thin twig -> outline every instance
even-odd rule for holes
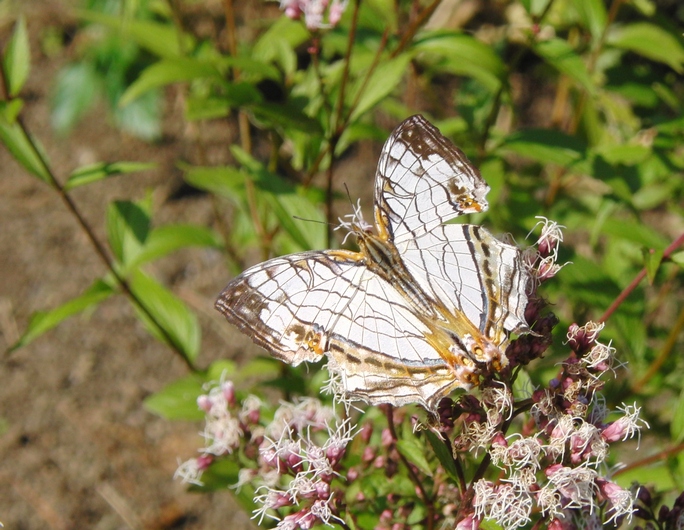
[[[93,229],[86,220],[73,200],[59,181],[30,133],[20,115],[16,121],[45,170],[45,174],[49,177],[48,184],[58,194],[68,210],[72,215],[86,235],[96,253],[123,292],[144,315],[157,327],[165,341],[181,358],[191,371],[195,371],[195,367],[165,328],[159,323],[155,317],[134,292],[127,280],[120,275],[102,242],[98,239]],[[0,67],[0,75],[2,79],[2,85],[5,91],[4,97],[9,93],[6,89],[6,76]]]
[[[623,290],[599,319],[598,322],[605,322],[640,283],[647,274],[647,269],[643,268],[624,290]],[[680,247],[684,242],[684,232],[664,250],[662,258],[664,259],[669,257],[673,251]]]

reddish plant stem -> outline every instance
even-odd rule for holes
[[[625,300],[640,283],[647,274],[646,268],[643,268],[624,290],[623,290],[599,319],[599,322],[605,322]],[[668,258],[672,253],[675,250],[683,244],[684,244],[684,232],[663,251],[663,259]]]

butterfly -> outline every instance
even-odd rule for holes
[[[359,251],[333,250],[303,252],[272,259],[250,268],[231,281],[221,293],[215,306],[225,317],[275,357],[294,366],[327,358],[327,365],[347,397],[375,404],[388,403],[397,406],[416,402],[434,411],[441,399],[459,387],[467,390],[478,384],[482,376],[507,365],[505,351],[511,335],[529,332],[524,316],[531,277],[518,248],[500,241],[479,225],[443,224],[459,215],[486,211],[489,187],[467,157],[422,116],[416,115],[399,124],[385,143],[376,172],[374,202],[375,231],[363,218],[359,207],[341,225],[356,237]]]

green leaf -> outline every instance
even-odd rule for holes
[[[290,104],[279,104],[267,102],[263,102],[247,106],[256,118],[282,128],[302,132],[313,135],[317,135],[322,134],[323,130],[319,122],[303,113],[302,111]]]
[[[244,380],[255,377],[262,379],[277,378],[282,372],[282,363],[271,357],[256,357],[245,364],[239,369],[238,376],[240,380]]]
[[[213,231],[205,227],[194,225],[167,225],[153,229],[145,240],[144,245],[129,264],[131,266],[138,265],[152,261],[182,248],[194,246],[217,248],[223,248],[221,238]]]
[[[149,234],[150,226],[149,204],[126,201],[115,201],[109,205],[107,219],[108,237],[110,246],[118,261],[125,266],[129,265],[140,252]]]
[[[610,32],[607,38],[607,43],[618,48],[626,49],[649,59],[666,64],[679,73],[684,72],[684,48],[681,43],[676,37],[659,26],[645,22],[640,22],[619,27]]]
[[[30,173],[48,184],[54,185],[48,169],[43,161],[46,155],[42,152],[37,151],[34,145],[39,145],[36,139],[30,140],[16,120],[17,105],[12,103],[10,104],[0,101],[0,142],[4,144],[13,157]]]
[[[237,366],[235,362],[224,359],[220,359],[212,363],[206,371],[206,382],[220,381],[224,378],[229,378],[234,377],[237,371]]]
[[[192,186],[205,191],[234,200],[244,196],[245,183],[249,177],[246,173],[234,167],[227,166],[219,167],[195,167],[184,164],[179,164],[180,169],[185,172],[184,180]]]
[[[447,71],[456,75],[471,77],[475,79],[491,92],[498,91],[506,75],[506,67],[492,47],[464,33],[441,30],[423,34],[415,42],[414,49],[417,54],[416,58],[419,62],[429,64],[436,63],[436,69],[441,72]]]
[[[69,65],[61,69],[57,76],[51,96],[51,124],[57,132],[64,133],[71,129],[93,104],[103,81],[92,63],[84,61]]]
[[[602,233],[615,237],[619,237],[649,248],[665,248],[668,243],[667,239],[658,231],[640,222],[622,218],[613,215],[606,220],[602,228]]]
[[[28,76],[30,68],[30,50],[25,18],[22,14],[17,20],[14,31],[5,50],[3,60],[3,66],[10,97],[16,96],[21,90]]]
[[[404,53],[390,60],[382,61],[372,74],[362,93],[356,105],[352,110],[349,122],[353,122],[366,113],[394,90],[403,78],[407,70],[411,57],[408,53]],[[349,92],[350,101],[357,96],[358,92],[362,89],[363,80],[359,80],[356,84],[355,88]]]
[[[296,188],[282,179],[277,175],[270,172],[259,162],[234,144],[230,150],[236,159],[247,171],[260,191],[260,196],[268,205],[283,229],[298,246],[300,250],[308,250],[312,248],[320,248],[318,238],[313,240],[300,228],[300,224],[293,219],[293,215],[300,215],[315,221],[323,221],[322,216],[319,210],[311,204],[309,199],[298,194]],[[322,234],[323,230],[310,229],[310,234]]]
[[[40,311],[33,314],[27,328],[22,335],[18,342],[11,347],[10,351],[20,348],[25,346],[44,333],[48,331],[56,326],[66,319],[86,309],[103,301],[114,293],[114,289],[108,284],[101,280],[96,280],[94,284],[83,294],[50,311]]]
[[[413,464],[422,472],[429,476],[432,476],[433,472],[425,456],[425,447],[412,439],[403,439],[397,441],[397,449],[409,462]]]
[[[643,248],[642,253],[649,282],[652,285],[662,262],[663,254],[663,250],[658,250],[651,248]]]
[[[206,383],[206,379],[194,374],[169,384],[160,391],[150,396],[144,400],[144,405],[147,410],[164,418],[170,420],[180,420],[197,421],[202,420],[205,416],[204,412],[199,409],[197,403],[197,398],[206,392],[202,386]]]
[[[573,4],[584,24],[590,31],[595,43],[599,42],[607,23],[607,12],[603,0],[575,0]]]
[[[245,106],[261,102],[262,98],[261,94],[252,84],[246,83],[224,84],[222,97],[207,97],[204,95],[188,98],[186,109],[186,118],[189,120],[210,119],[227,116],[232,108]]]
[[[190,49],[193,40],[186,34],[179,34],[175,26],[169,23],[163,23],[147,20],[120,17],[94,11],[80,9],[76,9],[74,14],[83,20],[103,25],[115,31],[120,32],[123,39],[132,40],[155,55],[164,58],[172,58],[179,57],[184,49]]]
[[[77,187],[107,178],[118,175],[154,169],[158,166],[154,163],[134,162],[122,162],[108,163],[102,162],[82,167],[72,172],[64,186],[65,190],[70,190]]]
[[[286,17],[280,17],[257,41],[254,45],[252,52],[252,57],[256,60],[266,63],[277,61],[281,59],[280,63],[286,73],[293,73],[290,69],[293,65],[288,66],[282,62],[282,53],[278,48],[286,48],[292,51],[309,39],[310,35],[303,25]]]
[[[453,455],[450,450],[440,438],[434,433],[434,432],[427,430],[425,433],[432,447],[437,458],[442,466],[453,482],[457,484],[460,483],[456,466],[454,460]]]
[[[123,107],[150,90],[174,83],[206,78],[212,78],[221,79],[221,74],[215,64],[191,58],[180,58],[164,59],[146,68],[140,75],[127,89],[119,100],[119,105]]]
[[[257,60],[252,56],[247,57],[222,57],[219,62],[222,71],[229,67],[239,70],[242,79],[247,78],[250,82],[255,82],[265,78],[280,82],[281,75],[277,68],[269,64]]]
[[[628,166],[632,166],[640,163],[647,159],[652,154],[652,148],[641,145],[622,144],[624,145],[602,145],[595,150],[596,153],[603,157],[604,160],[610,164],[622,164]]]
[[[11,125],[15,124],[17,121],[17,119],[24,107],[24,101],[19,98],[15,98],[10,101],[0,101],[0,115],[2,115],[4,121]]]
[[[195,360],[199,353],[201,332],[196,316],[183,302],[167,289],[137,269],[131,277],[130,285],[131,289],[148,313],[154,317],[154,323],[136,304],[134,307],[138,316],[148,329],[157,339],[174,347],[191,363]]]
[[[162,99],[160,90],[151,90],[132,101],[125,106],[118,106],[114,108],[114,115],[116,124],[120,129],[146,141],[153,141],[161,138]]]
[[[677,401],[672,420],[670,429],[674,444],[681,443],[684,438],[684,391],[682,391]]]
[[[672,261],[681,267],[684,267],[684,251],[680,251],[670,255],[670,260]]]
[[[591,93],[595,92],[595,87],[585,63],[570,45],[567,41],[556,38],[544,41],[538,41],[533,48],[538,55],[561,73],[566,75]]]
[[[527,158],[535,160],[543,164],[553,163],[565,167],[569,166],[585,157],[586,145],[579,139],[559,131],[547,129],[531,129],[513,133],[505,138],[497,150],[504,152],[512,152]]]

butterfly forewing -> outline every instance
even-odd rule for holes
[[[421,116],[413,116],[402,123],[393,133],[384,145],[376,174],[375,202],[376,219],[380,229],[389,232],[391,238],[397,246],[406,239],[419,237],[447,221],[462,214],[484,211],[488,206],[486,198],[489,188],[476,169],[462,152]]]

